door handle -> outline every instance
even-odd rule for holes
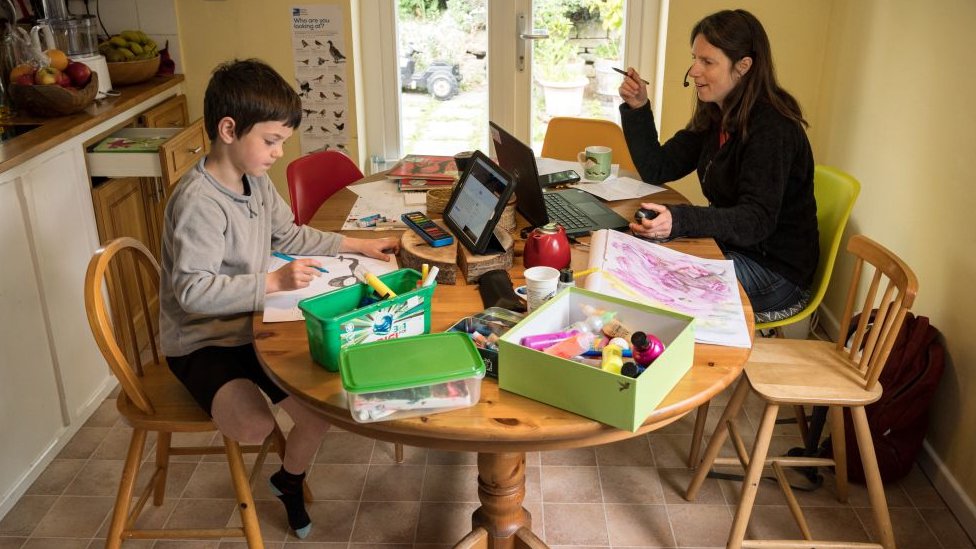
[[[195,155],[201,152],[203,148],[203,146],[198,146],[192,149],[188,149],[188,152]]]
[[[549,35],[547,29],[533,29],[529,27],[526,17],[522,12],[517,15],[517,30],[518,28],[516,49],[517,61],[517,69],[521,72],[525,70],[526,47],[527,40],[535,40],[548,39]]]

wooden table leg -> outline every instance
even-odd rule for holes
[[[525,495],[525,453],[478,453],[479,487],[478,493],[482,506],[472,514],[473,534],[482,528],[487,534],[487,540],[482,536],[472,545],[489,549],[514,549],[525,545],[530,536],[519,534],[520,530],[531,533],[531,516],[522,506]]]

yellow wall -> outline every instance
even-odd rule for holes
[[[694,2],[671,1],[667,26],[665,70],[663,95],[661,120],[657,122],[662,139],[667,139],[687,124],[694,105],[695,96],[694,87],[687,88],[675,83],[681,82],[691,62],[690,33],[696,22],[706,15],[725,9],[747,9],[762,22],[771,42],[775,66],[780,84],[798,99],[811,126],[809,133],[812,142],[816,141],[817,133],[811,122],[816,115],[824,57],[823,39],[832,2],[821,0],[791,0],[787,2],[767,0],[744,0],[734,3],[712,0],[699,0]],[[691,175],[672,185],[694,203],[701,204],[707,203],[701,193],[697,175]]]
[[[976,499],[976,439],[972,436],[976,420],[976,252],[976,194],[974,187],[976,152],[976,109],[973,105],[976,74],[971,59],[976,50],[976,37],[971,28],[976,19],[976,4],[970,0],[942,0],[934,3],[909,0],[835,1],[830,18],[830,34],[817,119],[813,121],[820,129],[817,162],[838,166],[858,178],[863,186],[847,232],[865,233],[897,253],[916,271],[921,285],[914,311],[928,317],[945,337],[948,354],[947,368],[933,410],[928,440],[970,499]],[[838,289],[849,284],[850,263],[839,262],[826,304],[832,311],[840,311],[843,297]]]
[[[293,5],[336,4],[343,6],[346,15],[345,32],[347,59],[347,81],[349,88],[349,98],[355,97],[355,81],[353,69],[355,63],[351,0],[305,0],[293,4],[262,0],[237,0],[217,2],[194,0],[175,0],[186,79],[185,86],[191,118],[195,119],[203,115],[203,96],[211,71],[221,62],[235,58],[255,57],[266,61],[295,86],[294,58],[292,54],[290,9]],[[285,156],[274,165],[269,174],[283,197],[288,197],[285,169],[289,162],[301,155],[298,133],[285,144]],[[355,102],[350,98],[347,132],[349,136],[348,150],[358,164],[356,153],[358,146],[356,126],[357,111]]]

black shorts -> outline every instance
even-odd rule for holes
[[[261,367],[252,344],[247,344],[236,347],[221,347],[211,346],[202,348],[183,356],[166,358],[169,368],[206,412],[212,417],[211,409],[214,396],[223,385],[235,379],[242,378],[252,380],[275,404],[289,396],[268,377]]]

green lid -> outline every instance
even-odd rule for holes
[[[485,366],[468,334],[461,332],[447,332],[381,341],[344,347],[340,353],[340,372],[343,386],[348,392],[355,393],[383,392],[419,386],[436,384],[473,377],[482,378],[485,373]]]

